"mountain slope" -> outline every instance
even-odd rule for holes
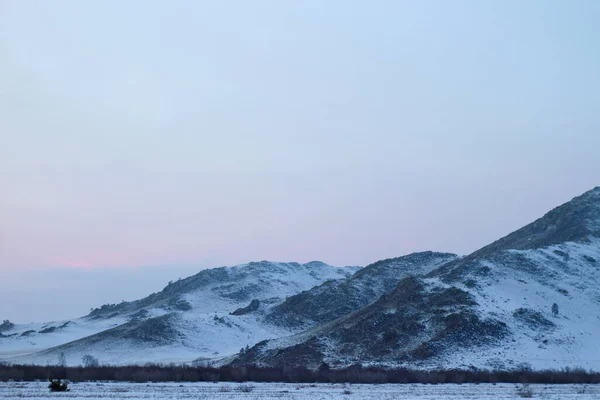
[[[301,363],[315,367],[324,362],[339,366],[356,363],[433,368],[450,368],[457,367],[516,368],[525,365],[540,368],[582,367],[600,370],[600,350],[596,339],[600,326],[600,189],[596,188],[553,210],[537,221],[464,258],[455,260],[441,266],[422,279],[406,278],[389,294],[357,312],[299,334],[260,343],[231,362],[238,364],[255,362],[271,365],[281,363]]]
[[[543,217],[476,251],[463,259],[453,263],[449,263],[431,274],[439,275],[452,270],[457,266],[482,257],[505,250],[524,250],[541,248],[569,242],[588,243],[593,238],[600,238],[600,187],[597,187],[546,213]]]
[[[357,271],[358,267],[337,268],[317,261],[304,264],[261,261],[230,267],[223,267],[204,270],[193,276],[170,283],[161,291],[136,301],[104,306],[91,312],[88,317],[93,319],[113,317],[123,315],[132,315],[143,310],[161,308],[175,311],[180,310],[186,311],[188,307],[205,311],[213,311],[227,309],[233,305],[237,306],[257,298],[264,300],[271,299],[275,301],[308,289],[325,281],[344,278]],[[195,304],[184,304],[190,301]]]
[[[328,281],[321,285],[287,298],[283,303],[273,308],[267,316],[267,320],[279,326],[290,327],[309,327],[328,322],[357,310],[373,302],[385,293],[389,293],[405,277],[411,275],[424,275],[439,266],[457,258],[455,254],[430,252],[412,253],[402,257],[379,261],[363,268],[348,278],[342,280]]]
[[[591,190],[552,210],[539,219],[474,253],[473,256],[479,256],[493,252],[509,249],[522,250],[540,248],[568,242],[588,242],[591,237],[600,237],[600,186]]]
[[[242,347],[264,339],[289,334],[294,331],[270,326],[262,321],[262,314],[284,300],[285,296],[290,296],[326,281],[345,278],[357,271],[358,267],[336,268],[320,262],[299,263],[278,263],[263,261],[232,267],[226,267],[204,270],[191,277],[170,283],[162,291],[137,301],[102,306],[83,318],[57,323],[16,325],[3,333],[4,337],[0,337],[0,357],[16,362],[55,363],[60,353],[64,352],[68,363],[79,364],[82,354],[91,354],[103,361],[117,364],[152,361],[190,361],[199,357],[207,358],[220,357],[234,353]],[[260,305],[256,314],[235,316],[229,314],[253,301]]]

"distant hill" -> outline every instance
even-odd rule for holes
[[[265,339],[289,334],[296,331],[273,326],[263,321],[261,315],[290,296],[326,281],[346,278],[360,268],[356,267],[337,268],[317,261],[304,264],[261,261],[237,266],[203,270],[193,276],[170,283],[161,291],[136,301],[105,305],[92,311],[89,315],[76,320],[37,324],[15,325],[4,331],[0,341],[0,357],[9,361],[43,364],[56,362],[60,353],[64,353],[69,364],[79,364],[84,354],[94,355],[102,362],[118,364],[153,362],[176,362],[191,361],[198,358],[211,359],[233,354],[243,347]],[[258,305],[253,315],[229,315],[253,302]]]

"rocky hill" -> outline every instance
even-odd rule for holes
[[[273,308],[267,316],[268,321],[279,326],[290,327],[302,327],[306,328],[325,323],[346,315],[370,304],[383,295],[392,291],[397,284],[404,278],[408,276],[419,276],[424,275],[441,265],[457,258],[456,254],[429,252],[415,253],[401,257],[379,261],[365,267],[346,279],[328,281],[323,284],[289,297],[281,304]]]
[[[553,210],[540,219],[466,257],[448,262],[421,278],[409,277],[402,280],[391,293],[356,312],[293,336],[261,342],[231,362],[235,364],[251,363],[274,364],[282,363],[303,364],[315,367],[324,362],[339,366],[355,363],[426,368],[478,367],[493,368],[519,368],[525,366],[538,368],[582,367],[600,369],[600,349],[596,339],[600,326],[600,188],[596,188]]]

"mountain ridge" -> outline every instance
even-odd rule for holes
[[[600,349],[592,338],[600,331],[600,214],[600,188],[595,188],[547,213],[541,218],[467,256],[449,261],[420,278],[408,277],[402,279],[392,294],[383,295],[376,302],[348,315],[304,332],[283,338],[262,342],[230,361],[234,365],[253,363],[267,365],[304,363],[315,368],[323,363],[341,367],[353,364],[423,368],[484,368],[501,369],[526,368],[600,367]],[[455,298],[452,304],[439,307],[435,299],[436,292]],[[393,306],[389,304],[399,292],[408,294]]]
[[[363,268],[355,267],[336,268],[320,262],[299,263],[276,263],[264,261],[207,270],[167,285],[163,290],[136,301],[104,306],[77,320],[49,324],[5,326],[0,337],[0,345],[19,343],[23,348],[15,347],[1,357],[5,360],[46,364],[65,352],[69,364],[77,364],[83,354],[92,354],[102,361],[119,364],[135,362],[193,362],[221,364],[302,365],[315,369],[324,363],[337,367],[355,364],[429,369],[466,368],[487,368],[498,369],[578,367],[600,369],[600,350],[594,339],[600,329],[600,186],[595,188],[545,213],[542,217],[464,257],[448,253],[424,252],[378,261]],[[69,334],[70,341],[51,342]]]
[[[289,334],[293,331],[267,326],[254,315],[230,316],[232,312],[258,298],[263,311],[280,302],[286,297],[319,284],[327,280],[344,278],[355,272],[360,267],[335,267],[316,261],[303,264],[260,261],[234,266],[203,270],[187,278],[170,282],[163,290],[136,301],[105,305],[93,310],[84,317],[71,321],[65,326],[63,321],[50,323],[53,332],[43,333],[45,324],[18,324],[8,331],[9,337],[0,338],[0,345],[6,349],[2,358],[7,360],[42,363],[55,362],[61,352],[66,353],[68,363],[78,363],[83,354],[91,354],[105,362],[120,363],[121,354],[131,354],[131,358],[144,362],[167,360],[171,362],[191,361],[199,357],[209,358],[236,352],[241,347],[275,335]],[[214,336],[225,341],[221,347],[216,339],[205,340]]]

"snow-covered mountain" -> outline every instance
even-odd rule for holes
[[[10,361],[42,364],[55,363],[62,352],[68,364],[79,364],[84,354],[94,355],[102,362],[117,364],[148,362],[180,362],[203,358],[217,358],[234,353],[261,340],[290,334],[295,330],[272,326],[264,322],[262,315],[287,297],[325,282],[346,278],[360,268],[356,267],[336,268],[320,262],[299,263],[281,263],[262,261],[236,266],[203,270],[191,277],[170,283],[162,291],[137,301],[106,305],[94,310],[87,316],[71,321],[13,325],[0,332],[0,358]],[[244,315],[243,310],[252,303],[257,309],[251,315]]]
[[[402,280],[391,293],[381,296],[378,300],[356,312],[298,334],[260,343],[232,361],[236,364],[255,362],[266,364],[297,363],[315,367],[324,362],[339,366],[356,363],[431,368],[475,367],[496,368],[515,368],[525,366],[544,368],[578,367],[600,369],[600,348],[597,337],[600,332],[600,188],[596,188],[551,211],[536,221],[466,257],[448,262],[423,277],[408,277]]]
[[[596,188],[547,213],[534,222],[465,257],[445,253],[423,252],[377,262],[363,268],[353,267],[337,268],[318,262],[304,264],[263,262],[205,270],[191,277],[171,283],[161,291],[137,301],[102,306],[81,319],[42,324],[14,325],[7,322],[0,325],[0,357],[6,361],[44,364],[54,363],[63,353],[68,364],[79,364],[84,354],[94,355],[103,363],[122,364],[154,362],[202,362],[242,364],[255,363],[269,365],[292,364],[318,368],[324,361],[332,366],[344,366],[355,363],[418,368],[549,368],[580,367],[600,370],[600,349],[596,337],[600,331],[600,188]]]

